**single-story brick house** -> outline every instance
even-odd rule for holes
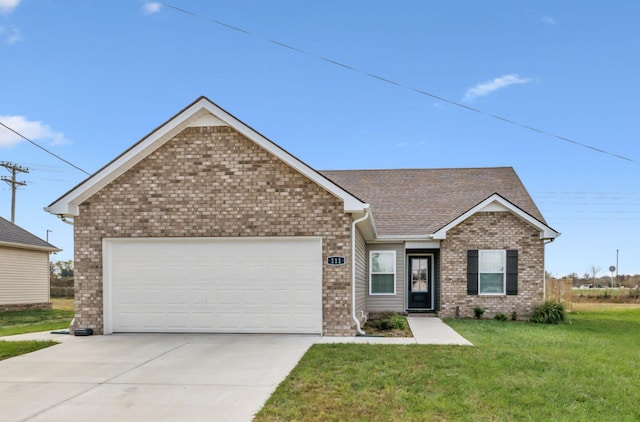
[[[483,306],[489,314],[500,312],[527,316],[544,297],[544,245],[560,234],[549,227],[512,168],[316,171],[203,96],[46,208],[48,212],[74,222],[76,327],[91,328],[97,333],[128,332],[306,333],[343,336],[357,335],[369,313],[384,311],[407,312],[433,312],[443,316],[472,316],[474,306]]]
[[[5,219],[0,216],[0,311],[7,310],[50,308],[50,268],[49,259],[50,253],[61,250]]]

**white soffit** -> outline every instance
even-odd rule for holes
[[[438,240],[432,240],[430,241],[421,241],[423,242],[409,241],[405,242],[405,249],[440,249],[440,241]]]
[[[209,113],[203,113],[201,116],[193,120],[187,127],[197,127],[218,126],[227,126],[227,124],[213,115]]]
[[[503,206],[499,203],[495,201],[494,201],[477,211],[480,212],[507,212],[510,210]]]
[[[44,210],[54,215],[75,216],[79,215],[79,205],[171,139],[187,127],[208,125],[229,126],[270,153],[274,155],[291,167],[335,196],[343,201],[345,212],[363,212],[366,204],[338,186],[298,159],[245,124],[206,98],[201,97],[168,121],[141,140],[104,167],[50,205]]]
[[[452,228],[464,221],[471,216],[478,212],[501,211],[509,211],[540,231],[540,237],[543,239],[554,239],[561,234],[556,231],[497,194],[493,194],[434,233],[432,239],[446,239],[446,233]]]

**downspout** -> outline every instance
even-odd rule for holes
[[[70,225],[74,225],[73,217],[72,219],[71,217],[64,215],[60,214],[56,216],[61,219],[61,221],[65,223]]]
[[[547,282],[546,277],[546,247],[543,252],[545,255],[545,266],[543,266],[543,302],[546,302],[547,299],[546,294],[546,286]],[[543,238],[543,245],[547,245],[555,240],[555,238]]]
[[[71,218],[67,216],[62,214],[58,214],[57,216],[61,221],[65,223],[73,226],[74,224],[73,218]],[[72,332],[73,328],[75,325],[76,318],[74,313],[74,316],[71,321],[69,325],[69,332]]]
[[[357,318],[356,311],[356,274],[355,263],[356,241],[356,224],[367,219],[369,216],[369,206],[367,205],[365,209],[364,208],[365,213],[363,217],[357,219],[352,222],[351,233],[351,256],[352,278],[352,317],[356,324],[356,328],[359,335],[367,335],[361,328],[359,319]]]

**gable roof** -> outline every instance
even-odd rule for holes
[[[171,139],[185,128],[195,126],[229,126],[326,190],[343,201],[345,212],[362,213],[368,205],[265,137],[205,97],[200,97],[195,101],[166,122],[157,128],[102,168],[45,208],[47,212],[61,216],[77,216],[79,212],[79,205]]]
[[[453,223],[457,224],[472,214],[495,202],[501,209],[514,213],[537,227],[549,237],[555,237],[559,234],[548,227],[542,215],[512,167],[489,168],[402,169],[384,170],[342,170],[322,171],[320,172],[347,190],[368,202],[375,217],[378,236],[432,236],[436,233],[442,237]]]
[[[526,222],[540,231],[542,239],[554,239],[561,234],[553,229],[496,193],[495,193],[473,207],[432,234],[432,239],[445,239],[448,231],[462,222],[477,212],[488,211],[507,211],[516,215]]]
[[[0,246],[12,247],[24,249],[29,249],[53,252],[57,252],[61,250],[27,231],[5,219],[0,216]]]
[[[166,143],[187,127],[212,126],[229,126],[344,202],[344,212],[360,215],[371,207],[367,220],[367,239],[378,238],[427,238],[444,239],[448,230],[476,212],[491,210],[509,211],[539,229],[542,237],[554,238],[560,234],[548,226],[512,167],[479,168],[418,169],[382,170],[345,170],[317,171],[280,147],[205,97],[200,97],[195,101],[47,207],[45,211],[63,217],[78,216],[79,205]]]

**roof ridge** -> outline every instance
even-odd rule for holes
[[[422,171],[429,170],[427,171],[448,170],[473,170],[496,169],[513,169],[513,166],[490,166],[486,167],[449,167],[427,168],[400,168],[378,169],[327,169],[317,170],[320,172],[327,172],[336,171],[347,172],[380,171]]]

